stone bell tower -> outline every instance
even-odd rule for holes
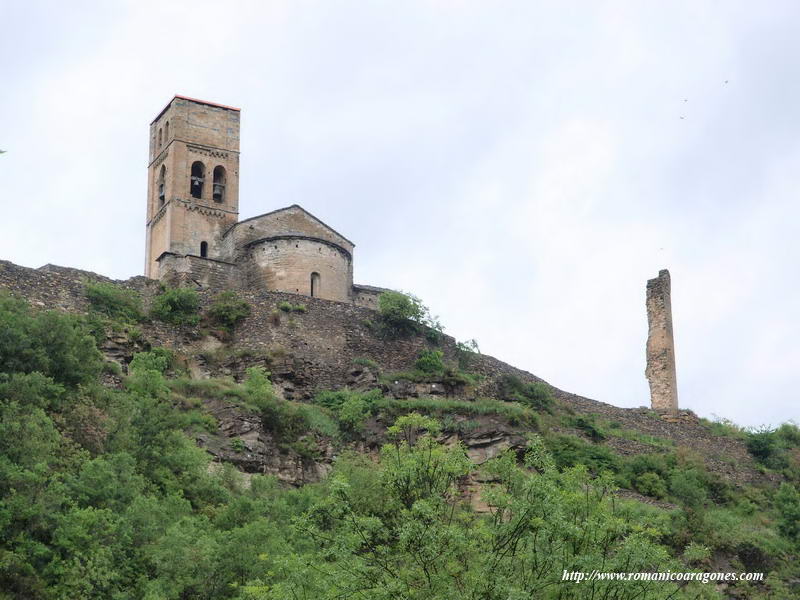
[[[149,154],[145,276],[160,278],[159,258],[166,253],[212,258],[219,256],[219,246],[223,233],[238,220],[239,154],[240,109],[176,95],[150,124],[150,150]]]

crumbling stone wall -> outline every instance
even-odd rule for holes
[[[648,336],[646,350],[647,359],[646,374],[650,388],[652,410],[673,413],[678,410],[677,386],[671,303],[671,283],[669,271],[665,269],[660,271],[657,278],[648,280],[646,290],[646,304],[648,319]]]

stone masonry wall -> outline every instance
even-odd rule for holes
[[[236,287],[238,283],[238,269],[236,265],[223,261],[191,255],[164,254],[160,260],[160,268],[167,274],[164,280],[171,286],[184,286],[219,289],[227,289]]]
[[[668,270],[660,270],[658,277],[648,281],[646,291],[646,304],[648,319],[647,364],[645,373],[649,383],[651,395],[651,405],[653,410],[672,413],[678,410],[676,371],[671,306],[671,282]]]
[[[350,255],[338,246],[313,239],[306,239],[296,236],[275,236],[250,245],[245,259],[246,285],[251,288],[302,294],[311,296],[311,273],[317,273],[318,277],[314,296],[325,299],[346,302],[350,300],[352,285],[351,275],[352,269]]]

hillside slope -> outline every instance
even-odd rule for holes
[[[144,394],[187,416],[182,430],[213,458],[208,473],[231,478],[224,465],[235,465],[245,489],[253,489],[265,474],[295,489],[317,483],[326,487],[331,472],[342,474],[355,452],[377,462],[394,439],[390,427],[399,418],[415,413],[438,420],[432,442],[451,449],[461,448],[471,467],[452,479],[457,498],[478,514],[496,515],[497,501],[485,494],[504,481],[494,465],[511,455],[522,465],[531,446],[539,443],[564,476],[576,466],[592,475],[592,486],[610,476],[616,495],[633,503],[624,516],[635,531],[637,522],[658,532],[653,538],[689,569],[772,573],[769,583],[698,587],[709,597],[782,597],[797,590],[796,531],[790,525],[797,490],[784,484],[778,501],[774,493],[785,480],[794,483],[800,470],[800,434],[789,426],[764,438],[768,451],[758,451],[760,438],[724,424],[708,423],[687,410],[667,419],[645,409],[624,409],[558,390],[531,374],[492,358],[466,350],[450,337],[424,334],[385,335],[377,312],[350,305],[273,292],[239,291],[237,300],[246,304],[249,314],[228,328],[210,318],[218,293],[200,290],[195,322],[178,325],[147,317],[124,318],[105,312],[101,301],[89,299],[88,288],[97,282],[129,293],[148,312],[163,292],[159,283],[141,277],[118,283],[95,274],[52,265],[34,270],[0,261],[0,288],[24,300],[35,312],[51,310],[79,316],[79,326],[93,332],[104,361],[103,385],[114,394]],[[57,429],[91,454],[101,457],[108,450],[81,440],[113,418],[102,402],[91,400],[75,430],[75,408],[57,408],[51,416]],[[186,588],[174,596],[162,589],[156,597],[205,597]],[[271,597],[266,585],[255,597]],[[663,597],[651,589],[643,598]],[[235,597],[230,590],[211,597]],[[252,579],[252,568],[240,583]],[[18,577],[5,574],[18,587]],[[156,381],[146,383],[145,371]]]

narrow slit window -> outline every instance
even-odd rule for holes
[[[204,258],[208,257],[208,244],[206,241],[202,241],[200,245],[200,256]]]
[[[311,296],[316,298],[319,294],[320,288],[320,281],[321,279],[319,273],[313,272],[310,277],[310,282]]]

